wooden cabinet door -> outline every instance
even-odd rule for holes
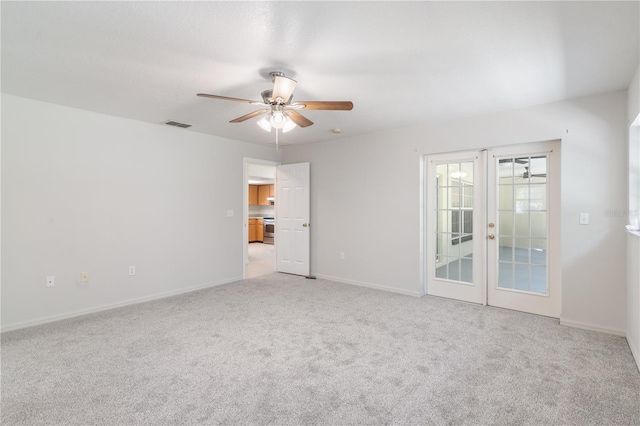
[[[248,242],[251,242],[256,241],[257,237],[257,220],[255,219],[249,219],[249,223]]]
[[[256,241],[263,242],[264,238],[264,224],[262,219],[258,219],[257,221],[256,228]]]
[[[272,184],[270,185],[269,186],[269,195],[270,197],[274,197],[275,196],[274,193],[274,186],[276,186]]]
[[[269,186],[271,185],[258,185],[258,205],[270,205],[270,202],[266,199],[269,195]]]
[[[254,205],[258,205],[258,186],[256,185],[249,185],[249,204],[250,206]]]

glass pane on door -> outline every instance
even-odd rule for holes
[[[435,278],[467,283],[472,283],[473,271],[473,216],[474,202],[473,195],[474,189],[473,185],[474,163],[469,161],[438,164],[436,168],[435,190],[436,198],[434,217],[436,222],[435,227],[436,254],[435,273]]]
[[[548,295],[547,268],[548,213],[547,208],[547,155],[538,156],[519,156],[500,158],[498,164],[497,189],[496,193],[498,210],[497,215],[498,266],[497,271],[498,276],[497,285],[499,289],[530,292]]]

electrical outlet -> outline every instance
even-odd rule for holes
[[[89,273],[87,272],[82,272],[81,275],[81,283],[88,283],[89,281]]]
[[[343,260],[345,259],[345,254],[346,253],[342,252],[340,254],[340,259]]]
[[[135,266],[129,266],[129,275],[131,276],[135,275],[136,271],[135,270]]]
[[[55,286],[55,276],[47,276],[46,281],[46,287],[51,287]]]

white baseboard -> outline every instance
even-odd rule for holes
[[[156,294],[103,305],[98,306],[86,309],[82,309],[61,314],[39,318],[35,319],[2,326],[1,333],[7,332],[48,323],[103,311],[117,308],[146,302],[169,297],[200,290],[242,280],[241,276],[223,280],[214,283],[210,283]]]
[[[411,296],[418,297],[422,297],[423,293],[411,291],[386,286],[358,281],[337,277],[320,274],[311,273],[312,275],[322,279],[353,285],[391,292]]]
[[[626,337],[626,330],[622,329],[608,327],[604,327],[593,324],[576,321],[568,320],[560,318],[560,325],[576,328],[593,331],[605,333],[614,335],[622,337]]]

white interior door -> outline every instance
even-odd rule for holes
[[[483,165],[483,153],[478,151],[431,156],[427,158],[427,207],[427,255],[428,263],[427,294],[484,304],[486,284],[483,223],[486,206],[484,200],[485,169]]]
[[[559,141],[520,145],[479,152],[454,153],[427,157],[426,238],[427,267],[426,290],[428,294],[554,317],[560,317],[560,229]]]
[[[276,271],[306,276],[310,275],[310,182],[310,163],[299,163],[276,166],[276,215],[275,219],[276,235]]]

